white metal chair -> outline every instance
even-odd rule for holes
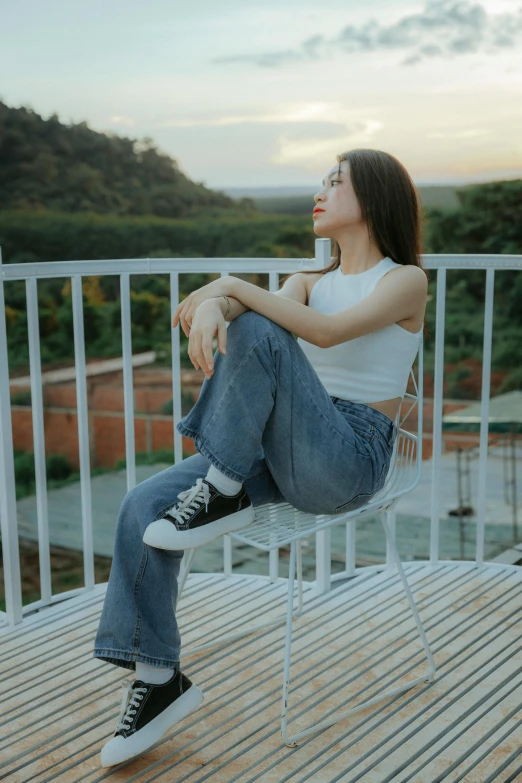
[[[266,504],[255,507],[255,521],[239,531],[229,534],[231,538],[268,552],[290,544],[290,559],[286,619],[286,635],[281,715],[281,733],[286,746],[296,747],[301,739],[333,724],[347,716],[425,681],[433,681],[436,667],[397,549],[395,539],[395,508],[400,497],[413,489],[419,482],[422,464],[423,340],[421,336],[418,356],[419,376],[418,387],[413,370],[410,374],[417,394],[405,394],[396,418],[397,435],[385,484],[363,507],[335,515],[317,515],[300,511],[288,503]],[[376,697],[367,700],[326,720],[320,722],[290,737],[287,732],[292,626],[292,619],[300,617],[303,611],[302,566],[301,544],[303,539],[335,525],[348,523],[370,514],[378,514],[382,520],[387,542],[387,563],[391,568],[395,563],[429,664],[428,673],[399,687],[387,690]],[[275,624],[282,624],[286,618],[283,614],[276,619],[250,626],[245,630],[222,636],[218,640],[183,651],[184,657],[241,637]],[[178,601],[188,575],[195,550],[191,548],[184,556],[178,584]],[[403,428],[403,423],[417,405],[418,420],[417,433],[411,433]],[[294,576],[297,564],[298,608],[294,613]],[[413,400],[410,408],[403,416],[402,411],[405,399]]]

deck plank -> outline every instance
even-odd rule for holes
[[[4,724],[0,742],[0,779],[15,783],[92,783],[108,779],[137,783],[154,780],[193,783],[305,783],[385,783],[389,781],[420,783],[480,783],[516,780],[522,764],[522,640],[519,632],[522,609],[522,571],[517,567],[411,563],[405,569],[438,667],[434,684],[423,683],[346,718],[308,738],[297,748],[287,748],[279,734],[285,623],[189,656],[188,649],[254,622],[285,615],[287,582],[248,575],[190,574],[178,607],[182,643],[181,668],[202,689],[204,704],[137,761],[107,770],[99,766],[99,749],[113,734],[119,713],[122,680],[135,674],[91,657],[106,585],[34,614],[22,628],[0,629]],[[294,621],[289,730],[292,734],[367,697],[426,673],[427,663],[396,571],[368,572],[335,584],[331,593],[315,598],[308,584],[304,593],[306,612]]]

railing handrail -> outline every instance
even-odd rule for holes
[[[284,274],[304,268],[321,268],[328,263],[328,257],[318,265],[316,258],[277,258],[257,257],[229,258],[225,257],[185,258],[143,258],[92,260],[34,262],[28,263],[0,263],[0,278],[4,280],[25,280],[29,278],[56,278],[76,276],[136,274],[203,273],[214,273],[225,267],[229,273],[274,272]],[[426,269],[475,269],[522,270],[522,255],[484,254],[421,254],[422,262]],[[319,239],[318,243],[331,240]]]

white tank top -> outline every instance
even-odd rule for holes
[[[412,366],[418,351],[423,328],[414,334],[395,323],[383,328],[328,348],[321,348],[298,337],[298,342],[330,396],[361,403],[376,402],[404,396]],[[313,286],[309,299],[309,307],[326,314],[331,314],[350,307],[369,295],[379,280],[389,271],[401,265],[386,257],[373,267],[359,274],[343,274],[340,267],[321,276]]]

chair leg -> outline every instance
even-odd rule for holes
[[[191,566],[195,553],[195,547],[185,551],[181,564],[180,575],[178,579],[178,590],[176,603],[174,609],[176,610],[179,599],[183,590],[190,571]]]
[[[303,591],[302,586],[303,582],[302,571],[302,542],[300,538],[296,542],[292,542],[291,547],[296,543],[297,549],[297,564],[298,586],[298,610],[292,614],[294,618],[301,616],[303,609]],[[292,609],[293,607],[293,588],[291,593],[292,599]]]
[[[288,692],[290,679],[291,646],[292,624],[293,582],[295,563],[295,556],[294,541],[292,543],[288,589],[288,602],[286,640],[283,683],[281,717],[281,733],[283,740],[288,747],[296,747],[303,738],[332,725],[348,715],[356,713],[393,695],[407,690],[420,683],[433,681],[436,668],[418,612],[398,555],[394,538],[383,518],[383,523],[388,541],[399,572],[429,663],[429,670],[427,674],[413,680],[402,686],[389,690],[354,707],[339,713],[333,717],[315,724],[295,735],[289,736],[287,730],[287,723],[289,711],[288,702]]]
[[[291,541],[291,546],[288,585],[287,613],[286,618],[286,636],[282,695],[281,714],[281,731],[284,742],[290,747],[295,747],[298,743],[290,740],[287,734],[288,696],[290,677],[291,640],[292,628],[292,614],[293,604],[294,574],[296,562],[295,546],[295,542]]]
[[[280,625],[286,622],[286,613],[274,619],[248,627],[247,629],[221,636],[217,640],[193,647],[187,650],[183,649],[182,653],[184,658],[196,653],[219,646],[226,642],[234,641],[255,632],[269,627],[275,625]],[[302,568],[301,540],[298,541],[298,607],[293,616],[297,617],[301,616],[303,609]],[[187,563],[185,565],[185,555],[182,561],[182,568],[178,585],[178,593],[176,607],[187,579],[195,551],[193,547],[187,559]],[[290,605],[293,611],[293,580],[291,594],[292,598]],[[292,542],[292,552],[295,543],[296,542]],[[295,554],[294,556],[294,570],[295,568]]]
[[[421,640],[428,660],[430,669],[429,674],[429,681],[433,681],[436,668],[435,664],[421,620],[416,606],[397,550],[395,537],[390,530],[388,523],[385,519],[385,513],[380,514],[391,553],[397,567],[418,631]]]

